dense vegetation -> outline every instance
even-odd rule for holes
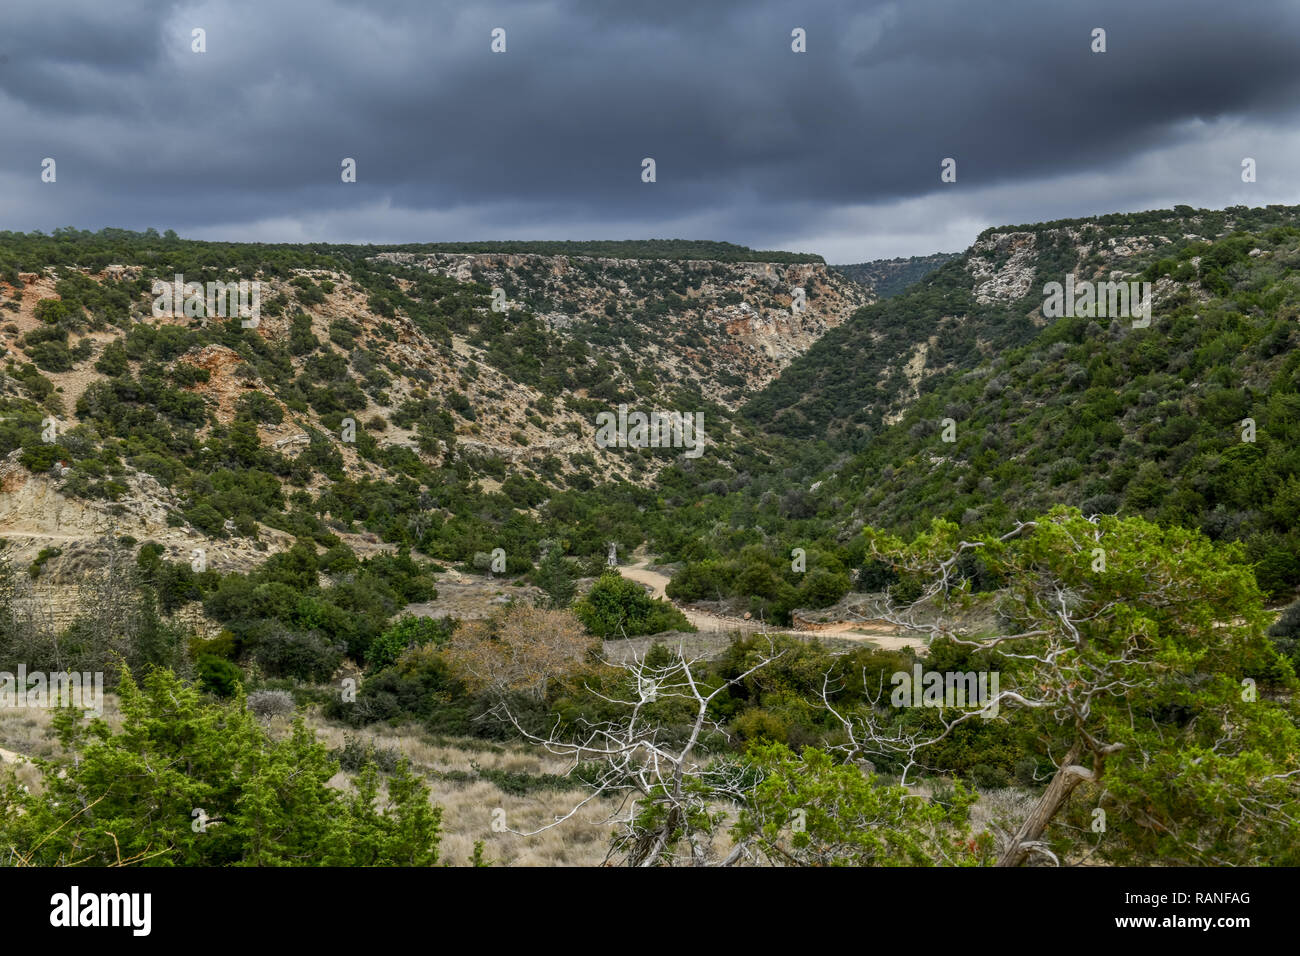
[[[483,253],[558,255],[624,259],[652,259],[695,260],[721,262],[825,262],[820,255],[777,251],[761,251],[727,242],[696,240],[660,240],[537,241],[501,241],[432,243],[380,248],[414,252]]]
[[[379,798],[379,772],[371,765],[358,778],[358,789],[349,796],[326,785],[339,765],[300,721],[286,740],[272,740],[241,699],[228,703],[211,700],[166,670],[154,670],[139,686],[127,671],[118,686],[123,714],[123,729],[114,733],[102,719],[83,724],[72,710],[58,714],[61,746],[79,759],[68,763],[42,762],[44,787],[38,794],[0,779],[0,864],[46,866],[73,865],[432,866],[438,861],[440,811],[428,805],[428,787],[403,764],[387,779],[384,799]]]
[[[875,260],[870,262],[834,266],[835,270],[871,288],[879,300],[888,299],[906,290],[949,261],[958,257],[958,253],[937,253],[931,255],[894,259]]]
[[[860,521],[917,529],[939,515],[973,529],[992,528],[1063,502],[1093,513],[1139,514],[1246,544],[1262,587],[1275,599],[1287,599],[1300,583],[1300,542],[1292,500],[1299,486],[1300,362],[1294,325],[1300,310],[1300,289],[1292,277],[1300,256],[1300,223],[1291,207],[1198,212],[1182,206],[1175,211],[1016,227],[1034,238],[1034,278],[1023,300],[976,303],[966,256],[949,263],[900,296],[863,309],[846,325],[830,332],[749,405],[746,413],[778,433],[818,436],[786,472],[785,508],[763,508],[763,485],[727,510],[750,515],[793,547],[833,537],[843,542]],[[1152,326],[1141,330],[1115,319],[1061,318],[1039,330],[1029,316],[1042,304],[1042,285],[1073,269],[1086,276],[1102,268],[1096,249],[1104,242],[1130,240],[1134,234],[1168,239],[1134,261],[1134,279],[1153,282],[1158,290]],[[899,362],[931,335],[914,402]],[[734,548],[705,548],[699,557],[732,557]],[[954,423],[955,441],[944,441],[945,419]],[[1079,253],[1075,241],[1092,243],[1093,253]],[[901,420],[883,423],[892,408]]]
[[[673,754],[698,777],[640,788],[628,768],[578,760],[573,777],[605,795],[633,791],[637,813],[614,841],[615,856],[641,863],[700,853],[722,826],[715,806],[745,792],[729,836],[766,861],[803,864],[992,863],[996,849],[971,831],[975,799],[1011,787],[1039,801],[1064,752],[1094,768],[1048,816],[1041,845],[1062,859],[1138,863],[1292,862],[1300,603],[1272,621],[1262,602],[1289,603],[1300,584],[1300,291],[1300,210],[1179,210],[990,230],[976,248],[830,331],[737,417],[696,389],[660,383],[649,359],[657,316],[688,298],[672,259],[774,256],[712,243],[503,243],[373,247],[198,244],[151,232],[0,234],[0,281],[42,270],[57,286],[17,344],[30,360],[0,372],[0,455],[113,513],[149,475],[169,494],[169,524],[270,551],[268,528],[293,539],[252,569],[222,572],[171,557],[163,543],[109,536],[80,583],[90,597],[69,626],[41,620],[27,590],[67,557],[52,547],[18,570],[0,558],[0,669],[108,670],[123,700],[124,728],[64,722],[64,758],[44,764],[42,792],[0,789],[0,849],[14,862],[294,863],[434,863],[439,818],[410,770],[349,749],[340,756],[361,782],[353,797],[325,788],[337,765],[301,728],[276,738],[251,717],[250,694],[282,694],[348,728],[414,722],[435,734],[577,746],[593,731]],[[971,615],[934,633],[923,666],[946,672],[995,672],[1021,697],[1058,696],[995,720],[966,720],[951,708],[883,708],[879,689],[923,661],[910,651],[851,650],[788,637],[740,637],[713,660],[685,662],[667,637],[629,665],[608,664],[600,642],[692,630],[679,610],[603,566],[611,542],[622,559],[641,546],[675,572],[667,594],[779,625],[852,596],[901,615],[925,605]],[[604,279],[651,303],[555,331],[533,313],[547,305],[544,276],[506,291],[528,308],[495,314],[483,281],[459,282],[376,253],[535,252],[659,260],[612,266]],[[665,448],[509,458],[484,453],[471,436],[494,415],[581,439],[583,417],[620,400],[705,409],[711,446],[698,460]],[[277,278],[266,309],[287,331],[270,337],[232,321],[138,322],[153,276]],[[1086,316],[1043,321],[1041,287],[1066,272],[1107,276],[1114,244],[1132,244],[1124,268],[1158,288],[1151,327]],[[539,588],[537,606],[513,602],[480,621],[411,617],[407,605],[434,600],[446,568]],[[232,734],[223,751],[171,780],[166,812],[151,829],[132,815],[150,795],[133,761],[174,757],[183,740],[214,749],[217,730]],[[1019,298],[980,296],[978,279],[1016,255],[1026,264],[1030,291]],[[448,381],[410,358],[411,328],[439,355],[482,349]],[[225,410],[200,389],[228,349],[242,387]],[[370,315],[330,316],[325,334],[310,312],[347,281]],[[251,808],[221,819],[220,840],[193,839],[188,813],[206,805]],[[53,382],[71,368],[100,374],[68,409]],[[979,643],[1002,631],[1032,635],[1028,657]],[[1114,680],[1080,713],[1073,692],[1098,675]],[[264,441],[258,428],[295,426],[304,438],[281,448]],[[139,266],[142,270],[93,282],[73,267]],[[201,610],[219,634],[199,639],[178,612]],[[346,536],[362,532],[392,548],[360,558]],[[344,421],[402,394],[343,442]],[[1089,813],[1102,807],[1112,819],[1106,840],[1089,837]],[[46,440],[45,419],[72,412],[78,423]],[[368,839],[326,851],[342,827],[365,830]],[[59,829],[71,805],[92,805],[78,825]],[[111,833],[135,826],[139,839],[114,846]],[[284,832],[289,813],[308,821],[299,834]],[[919,773],[932,799],[907,796]],[[790,830],[795,809],[808,810],[807,828]]]
[[[848,498],[863,519],[914,527],[939,514],[969,527],[992,527],[1039,511],[1054,502],[1071,503],[1090,513],[1141,514],[1166,524],[1200,529],[1213,539],[1244,541],[1262,587],[1276,599],[1292,594],[1300,581],[1300,339],[1294,328],[1300,313],[1300,287],[1292,277],[1300,259],[1300,229],[1288,225],[1253,234],[1240,231],[1215,242],[1179,241],[1163,248],[1141,275],[1148,281],[1195,276],[1199,288],[1176,287],[1157,305],[1151,328],[1133,329],[1128,323],[1079,317],[1059,319],[1027,345],[992,355],[971,372],[940,378],[900,421],[827,480],[823,493]],[[955,442],[941,440],[944,418],[955,422]]]

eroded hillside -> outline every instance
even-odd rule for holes
[[[508,307],[529,309],[553,332],[588,343],[612,356],[654,366],[664,382],[689,385],[733,408],[751,392],[771,382],[790,361],[807,350],[825,332],[842,324],[854,310],[873,300],[870,292],[832,272],[823,263],[721,262],[694,260],[623,259],[495,253],[440,253],[432,255],[387,252],[380,257],[466,282],[476,282],[504,290]]]
[[[1139,515],[1166,525],[1196,528],[1213,540],[1240,542],[1262,589],[1279,601],[1289,599],[1300,585],[1300,353],[1296,322],[1300,312],[1300,211],[1293,207],[1179,210],[989,230],[963,256],[903,296],[869,308],[820,342],[751,407],[780,407],[771,424],[795,421],[842,438],[857,436],[864,450],[807,477],[806,512],[828,515],[844,536],[865,525],[918,529],[941,517],[968,531],[1003,528],[1062,504],[1090,514]],[[1150,315],[1110,315],[1110,298],[1059,314],[1044,289],[1067,280],[1077,290],[1113,282],[1150,289]],[[852,361],[889,350],[894,362],[863,373]],[[806,393],[810,398],[782,406],[778,397]],[[864,396],[862,408],[849,406],[844,395]],[[902,330],[893,336],[885,326],[893,319]]]
[[[730,411],[871,296],[817,262],[627,258],[506,252],[466,253],[322,247],[275,256],[259,248],[120,238],[113,262],[106,251],[11,250],[11,261],[51,262],[29,272],[12,265],[0,273],[0,402],[0,536],[19,565],[42,556],[43,581],[72,580],[85,570],[74,545],[110,534],[159,542],[170,560],[183,560],[201,548],[215,569],[247,569],[307,531],[343,539],[361,554],[383,537],[419,540],[481,496],[493,497],[503,521],[515,509],[531,515],[558,492],[623,481],[644,487],[683,450],[598,448],[594,417],[617,406],[703,413],[706,441],[725,456],[736,436]],[[176,274],[191,282],[256,280],[262,303],[256,324],[207,313],[210,304],[155,303],[154,280],[171,282]],[[400,489],[404,508],[374,499],[370,491]]]
[[[968,370],[1033,340],[1050,322],[1043,312],[1045,286],[1071,275],[1080,282],[1132,281],[1166,250],[1225,237],[1242,228],[1271,228],[1295,223],[1294,207],[1213,211],[1180,207],[1171,211],[1113,215],[986,230],[965,253],[941,266],[904,292],[859,310],[849,321],[823,337],[746,405],[745,415],[771,432],[827,440],[839,447],[859,449],[901,420],[903,414],[927,389],[926,382],[941,374]],[[1157,307],[1172,294],[1180,275],[1155,275],[1152,292]]]

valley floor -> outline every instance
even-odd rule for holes
[[[563,779],[569,764],[528,745],[438,736],[413,723],[394,727],[378,724],[358,731],[324,719],[308,710],[307,722],[319,741],[334,750],[342,749],[350,738],[368,748],[405,757],[430,788],[430,802],[442,809],[441,861],[452,866],[469,865],[477,841],[483,842],[483,858],[498,866],[598,866],[604,864],[614,828],[608,820],[627,809],[612,800],[594,801],[558,824],[590,793],[579,784]],[[61,753],[49,710],[0,708],[0,768],[16,763],[19,783],[39,788],[41,778],[27,757],[55,758]],[[1033,799],[1024,790],[1008,789],[983,792],[971,818],[977,831],[992,826],[996,831],[1023,817]],[[105,695],[104,718],[114,730],[121,729],[117,695]],[[287,736],[292,726],[288,717],[272,717],[268,731],[275,737]],[[353,774],[342,770],[329,781],[330,786],[346,791],[353,787]],[[723,828],[713,849],[723,855],[732,846]],[[501,819],[510,831],[500,830]]]
[[[652,569],[647,561],[619,568],[621,575],[649,587],[653,597],[669,600],[702,632],[746,633],[761,632],[789,633],[804,637],[813,634],[819,637],[832,635],[838,639],[855,642],[868,642],[888,651],[909,647],[924,652],[925,642],[921,638],[899,633],[898,629],[887,625],[875,625],[850,621],[831,621],[809,625],[803,630],[788,630],[766,626],[763,622],[750,619],[722,616],[687,605],[680,605],[668,598],[665,590],[670,580],[669,576]]]

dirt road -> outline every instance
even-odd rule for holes
[[[692,624],[702,631],[739,631],[749,633],[764,630],[763,624],[758,621],[724,617],[680,605],[668,598],[665,589],[670,577],[649,569],[647,561],[618,568],[622,576],[651,588],[654,597],[670,600]],[[926,645],[921,637],[900,634],[893,628],[880,628],[849,622],[839,622],[811,631],[786,631],[768,627],[769,631],[796,633],[806,636],[822,633],[842,639],[869,642],[884,649],[895,650],[907,647],[923,651]]]

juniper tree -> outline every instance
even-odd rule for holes
[[[1268,641],[1261,592],[1240,545],[1216,545],[1195,531],[1161,527],[1139,518],[1084,517],[1075,509],[1058,508],[1038,521],[1022,523],[1000,537],[964,539],[955,524],[939,520],[910,543],[878,532],[872,536],[872,552],[898,571],[927,582],[918,598],[901,607],[885,597],[873,612],[899,626],[980,650],[1001,670],[1001,689],[992,701],[1000,720],[1014,721],[1055,769],[1032,810],[1005,842],[998,865],[1021,865],[1033,857],[1058,860],[1092,853],[1107,860],[1211,865],[1294,862],[1300,857],[1300,730],[1296,729],[1295,672]],[[839,716],[855,755],[889,754],[916,762],[960,722],[983,718],[978,711],[946,712],[941,729],[932,734],[896,730],[875,707]],[[978,595],[957,571],[963,556],[974,553],[1004,587]]]
[[[102,718],[83,724],[78,711],[60,711],[55,717],[67,760],[34,760],[44,776],[39,790],[19,786],[12,772],[0,778],[0,865],[433,865],[438,859],[440,811],[429,803],[428,787],[402,762],[388,780],[383,801],[375,766],[363,767],[350,796],[328,786],[339,765],[300,719],[285,739],[273,739],[238,695],[234,701],[214,701],[164,669],[155,669],[139,685],[124,667],[119,688],[123,726],[115,733]]]

